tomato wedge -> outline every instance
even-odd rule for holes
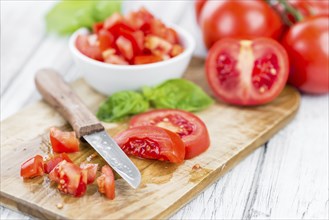
[[[178,135],[166,129],[154,126],[141,126],[131,128],[121,133],[115,137],[116,141],[126,154],[132,155],[143,158],[150,159],[155,159],[163,161],[169,161],[173,163],[179,163],[184,160],[185,152],[185,148],[184,144],[181,139]]]
[[[21,167],[20,175],[24,178],[31,178],[39,176],[41,176],[44,174],[43,167],[43,157],[39,155],[35,155],[37,156],[31,158],[22,164]]]
[[[61,162],[50,172],[49,177],[52,181],[54,181],[59,184],[58,185],[58,189],[62,192],[66,194],[70,194],[77,197],[83,196],[85,194],[87,186],[87,171],[81,169],[76,165],[72,163],[68,162],[64,160],[64,161]]]
[[[209,84],[217,98],[226,102],[233,104],[248,106],[264,104],[269,102],[276,98],[283,89],[286,83],[288,77],[289,63],[287,54],[284,48],[277,42],[268,38],[259,38],[252,41],[245,40],[227,39],[218,41],[210,50],[206,61],[206,76]]]
[[[108,165],[104,165],[102,168],[102,175],[97,178],[98,189],[100,193],[105,194],[106,197],[112,200],[115,198],[115,186],[114,175],[112,170]]]
[[[93,183],[96,178],[97,168],[98,170],[98,164],[88,164],[82,163],[81,165],[80,163],[80,168],[87,171],[87,184],[89,184]]]
[[[139,126],[152,125],[164,128],[176,133],[181,137],[185,145],[185,159],[189,159],[194,157],[202,153],[207,150],[210,145],[210,140],[207,128],[202,120],[193,114],[182,110],[162,109],[164,110],[155,110],[140,114],[133,117],[130,122],[130,127],[135,127]]]
[[[70,153],[79,151],[79,141],[76,137],[75,132],[64,132],[54,127],[53,126],[50,130],[50,140],[52,147],[53,151],[57,153],[61,153],[65,152],[66,153]]]
[[[66,153],[64,153],[54,156],[48,160],[48,161],[44,163],[44,172],[48,174],[57,166],[57,164],[64,160],[66,160],[68,162],[72,162],[72,161]]]

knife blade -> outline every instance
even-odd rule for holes
[[[43,69],[38,71],[35,77],[35,83],[37,88],[45,101],[58,111],[72,126],[78,138],[84,138],[98,153],[116,172],[134,188],[138,187],[141,181],[141,175],[138,169],[112,138],[108,135],[103,126],[91,112],[87,108],[81,100],[71,89],[63,79],[60,74],[53,70],[49,69]]]

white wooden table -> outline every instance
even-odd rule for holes
[[[223,177],[171,217],[174,219],[276,219],[280,218],[301,219],[328,219],[329,198],[328,191],[328,95],[313,97],[305,94],[302,99],[301,107],[295,119],[285,128],[263,146],[257,150]],[[70,56],[67,45],[67,38],[53,36],[45,34],[44,15],[54,3],[50,1],[1,1],[1,121],[40,98],[34,86],[33,77],[37,69],[44,67],[52,67],[63,73],[67,80],[73,80],[79,76]],[[194,19],[193,2],[189,1],[153,2],[147,1],[147,6],[158,16],[162,17],[165,21],[177,23],[193,33],[198,42],[197,54],[203,54],[199,31],[196,26]],[[31,217],[1,207],[1,219],[30,219]],[[129,1],[124,3],[124,11],[138,7],[141,3]]]

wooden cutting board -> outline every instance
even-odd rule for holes
[[[96,184],[90,185],[85,196],[81,198],[76,198],[59,193],[46,176],[24,181],[20,176],[20,165],[26,160],[36,154],[48,155],[49,149],[49,128],[55,126],[70,129],[61,116],[46,104],[41,101],[30,106],[13,116],[1,122],[1,204],[41,218],[99,219],[140,219],[165,218],[169,217],[195,196],[220,177],[254,150],[264,143],[283,127],[293,118],[299,106],[300,96],[296,90],[290,87],[286,87],[279,97],[271,103],[263,106],[249,108],[232,106],[219,102],[206,110],[197,114],[207,125],[211,139],[211,146],[205,153],[180,165],[163,162],[131,158],[142,172],[142,185],[134,191],[123,179],[116,179],[116,198],[112,201],[103,197],[98,193]],[[72,84],[73,88],[92,111],[96,112],[98,105],[105,97],[99,94],[89,87],[86,82],[81,79]],[[203,66],[203,60],[193,59],[185,77],[202,86],[206,91],[210,92],[204,79]],[[81,147],[81,152],[69,155],[77,163],[87,161],[105,164],[91,147],[84,143]],[[126,128],[127,124],[104,124],[109,134],[114,135]],[[192,169],[195,164],[201,165],[199,169]],[[64,206],[60,209],[56,207],[58,203]]]

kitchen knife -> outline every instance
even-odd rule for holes
[[[103,126],[91,112],[87,108],[81,100],[71,89],[61,76],[56,71],[49,69],[43,69],[38,71],[35,77],[35,83],[37,88],[43,97],[45,101],[58,111],[72,126],[78,138],[84,138],[104,159],[114,170],[134,188],[138,187],[141,181],[141,174],[137,168],[126,155],[111,137],[108,135]]]

